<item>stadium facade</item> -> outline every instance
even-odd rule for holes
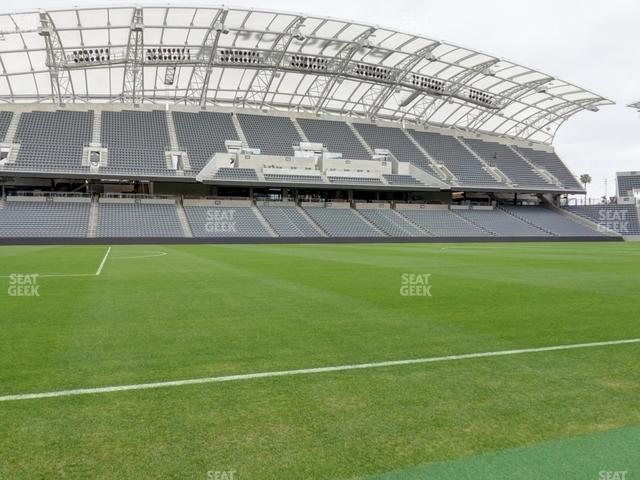
[[[552,143],[560,126],[579,112],[596,112],[611,100],[552,76],[485,53],[420,36],[356,22],[299,14],[227,7],[120,6],[111,8],[79,8],[0,14],[0,178],[3,196],[0,206],[0,235],[6,239],[57,238],[272,239],[415,239],[444,238],[617,239],[625,232],[560,206],[563,196],[584,193],[584,188],[555,152]]]

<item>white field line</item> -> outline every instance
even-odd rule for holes
[[[107,251],[104,256],[101,263],[100,264],[97,271],[96,270],[95,276],[99,276],[101,273],[111,250],[111,247],[108,247]]]
[[[101,262],[96,273],[85,273],[63,274],[37,274],[39,278],[44,278],[67,277],[94,277],[100,275],[107,259],[111,250],[111,247],[109,247]],[[0,275],[0,278],[11,278],[12,275]]]
[[[191,379],[160,382],[68,390],[0,396],[0,402],[61,397],[140,390],[202,384],[217,383],[276,377],[313,374],[409,365],[465,360],[478,358],[508,356],[524,354],[600,347],[640,343],[640,338],[577,344],[488,352],[474,353],[446,356],[360,364],[277,371]]]
[[[147,252],[142,254],[137,255],[125,256],[110,256],[111,260],[125,260],[136,259],[151,258],[155,258],[165,256],[169,254],[167,252],[157,251],[139,251],[142,252]]]

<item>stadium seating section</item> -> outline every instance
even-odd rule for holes
[[[256,214],[253,208],[247,207],[196,206],[184,206],[192,232],[195,237],[269,237],[271,236]]]
[[[455,137],[426,132],[409,131],[410,133],[435,161],[445,166],[457,179],[461,185],[472,185],[476,186],[483,185],[490,187],[494,187],[500,185],[498,181],[484,169],[482,163],[467,150]]]
[[[583,188],[569,170],[555,153],[520,147],[515,147],[517,151],[530,161],[532,164],[545,169],[561,182],[566,189],[571,190],[582,190]]]
[[[568,211],[591,221],[604,228],[612,230],[622,235],[640,235],[640,222],[638,216],[638,209],[633,205],[624,205],[611,204],[605,205],[571,206],[566,208]]]
[[[134,237],[182,238],[191,234],[195,237],[342,237],[558,237],[589,237],[610,235],[597,227],[602,225],[623,235],[640,235],[640,224],[636,207],[629,205],[617,205],[568,208],[569,214],[539,206],[501,206],[494,208],[454,208],[410,205],[395,209],[374,204],[358,204],[355,209],[346,204],[335,206],[321,204],[279,204],[275,202],[257,206],[246,200],[242,206],[185,204],[182,218],[180,200],[156,201],[146,197],[137,200],[115,201],[108,198],[90,201],[87,196],[80,200],[14,196],[0,202],[0,237],[89,237],[111,238]]]
[[[548,182],[533,169],[532,165],[525,160],[507,146],[493,142],[488,142],[476,139],[465,139],[464,142],[469,146],[490,166],[499,168],[511,181],[516,187],[530,187],[534,189],[553,189],[554,185]]]
[[[22,171],[88,173],[89,167],[82,167],[83,148],[90,143],[93,124],[93,111],[84,112],[70,111],[45,112],[35,111],[23,113],[20,118],[19,124],[13,142],[21,145],[15,165],[15,169]]]
[[[120,112],[106,111],[102,113],[101,130],[101,139],[102,145],[108,148],[108,167],[100,170],[109,173],[116,173],[150,175],[170,175],[175,172],[167,169],[165,157],[165,151],[170,150],[170,144],[165,111],[129,111],[125,110]]]
[[[395,211],[390,209],[368,208],[359,208],[358,212],[363,215],[366,219],[387,235],[391,237],[414,237],[429,236],[425,230],[421,230],[418,226],[414,224]]]
[[[298,208],[291,206],[262,206],[258,209],[274,231],[280,237],[318,237],[320,233],[303,215]]]
[[[349,208],[337,208],[307,207],[305,209],[308,215],[331,237],[379,237],[383,235],[353,210]]]
[[[544,207],[513,207],[507,206],[502,208],[508,213],[523,221],[555,236],[569,237],[576,236],[590,236],[599,235],[598,231],[587,227]]]
[[[5,139],[8,130],[13,116],[13,112],[0,111],[0,142]]]
[[[354,126],[367,143],[374,149],[387,149],[399,161],[409,162],[416,167],[425,171],[434,177],[439,178],[438,174],[432,167],[427,158],[412,142],[405,132],[399,128],[381,127],[375,125],[356,123]]]
[[[346,123],[337,121],[316,120],[310,119],[298,119],[297,121],[310,142],[321,143],[331,152],[343,153],[343,158],[369,160],[371,156],[350,129]]]
[[[188,153],[191,169],[198,172],[204,167],[214,154],[226,152],[225,140],[239,140],[237,132],[233,124],[231,114],[226,113],[208,112],[191,113],[187,112],[173,112],[173,119],[180,148]]]
[[[464,139],[450,135],[362,123],[349,124],[343,121],[248,114],[201,111],[197,112],[175,111],[169,115],[163,110],[129,110],[96,112],[99,122],[94,133],[94,111],[34,111],[22,113],[12,141],[20,146],[15,162],[0,166],[0,170],[50,173],[93,174],[145,177],[195,177],[217,153],[227,153],[226,141],[246,140],[247,147],[259,149],[262,155],[293,156],[295,147],[305,140],[322,144],[327,151],[341,154],[344,159],[370,160],[374,149],[387,149],[399,162],[407,162],[442,181],[446,176],[441,166],[452,173],[451,186],[464,188],[509,189],[536,191],[558,190],[581,191],[582,187],[556,153],[517,146],[511,147],[484,139]],[[425,187],[424,183],[410,175],[385,175],[374,181],[350,175],[346,169],[341,179],[333,179],[333,183],[349,183],[355,186],[370,183],[400,187]],[[290,183],[304,183],[310,180],[302,175],[268,172],[262,177],[247,176],[230,168],[219,172],[213,180],[245,180]],[[99,132],[100,145],[107,150],[106,160],[97,172],[82,164],[83,148],[89,146]],[[166,152],[172,151],[172,147],[188,154],[188,161],[179,172],[167,165]],[[0,111],[0,141],[6,138],[14,113]],[[619,186],[621,192],[640,187],[640,176],[620,178]],[[507,177],[511,184],[500,179],[499,172],[493,172],[486,166],[495,167]],[[309,183],[327,182],[316,178]]]
[[[41,201],[34,202],[28,201],[11,201],[7,202],[1,201],[0,206],[0,237],[24,238],[35,237],[86,237],[88,233],[88,224],[90,207],[90,203]]]
[[[618,187],[618,192],[620,196],[624,197],[633,195],[633,190],[637,190],[640,191],[640,175],[617,175]]]
[[[434,210],[422,209],[420,210],[406,210],[402,211],[403,216],[427,232],[432,236],[441,237],[482,237],[491,236],[488,232],[461,217],[451,210]]]
[[[293,156],[294,152],[293,145],[299,145],[302,140],[291,120],[285,117],[271,117],[258,115],[244,114],[239,114],[238,118],[245,136],[250,147],[260,149],[261,153],[265,155],[288,156]]]
[[[97,237],[169,237],[184,237],[179,221],[175,205],[168,204],[116,203],[101,203],[99,207],[97,227]]]

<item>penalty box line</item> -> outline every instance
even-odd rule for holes
[[[111,247],[108,247],[107,251],[104,256],[96,272],[94,273],[88,273],[66,274],[38,274],[38,278],[45,278],[68,277],[91,277],[100,276],[109,255],[111,251]],[[10,278],[12,275],[0,275],[0,278]]]
[[[108,257],[111,251],[111,246],[109,246],[95,274],[95,276],[100,276],[101,273]]]
[[[149,383],[55,391],[39,393],[19,394],[0,396],[0,402],[38,399],[118,392],[214,383],[228,382],[286,376],[314,374],[378,368],[466,360],[478,358],[509,356],[524,354],[582,349],[640,343],[640,338],[566,345],[474,353],[425,358],[336,366],[254,373],[170,381]]]

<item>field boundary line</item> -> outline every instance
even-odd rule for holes
[[[303,375],[398,366],[434,363],[465,360],[479,358],[508,356],[532,353],[550,352],[592,348],[640,343],[640,338],[618,340],[520,349],[473,353],[435,357],[346,365],[254,373],[199,378],[149,383],[66,390],[37,393],[16,394],[0,396],[0,402],[62,397],[150,389],[247,380],[298,375]]]

